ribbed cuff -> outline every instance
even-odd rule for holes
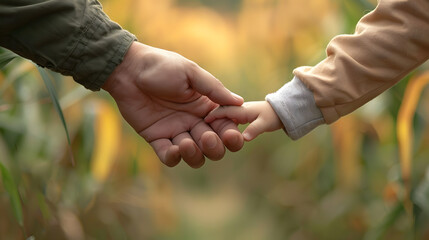
[[[266,99],[271,105],[283,123],[286,133],[291,139],[296,140],[302,137],[318,126],[325,123],[322,113],[316,105],[312,92],[295,76],[292,80],[286,84],[276,92],[266,96]]]
[[[87,25],[81,33],[81,37],[77,43],[74,51],[68,60],[69,63],[75,63],[73,70],[73,76],[74,80],[90,90],[98,91],[117,66],[122,62],[123,58],[131,45],[136,39],[134,35],[123,29],[116,23],[110,20],[108,16],[102,11],[101,5],[94,3],[89,8],[85,14],[88,20]]]

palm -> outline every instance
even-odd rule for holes
[[[205,122],[201,119],[217,106],[206,97],[196,95],[188,99],[181,96],[177,102],[157,97],[147,93],[139,89],[135,89],[136,91],[128,94],[128,98],[117,101],[118,106],[123,116],[136,131],[150,143],[162,139],[173,139],[181,133],[190,131],[198,125]]]

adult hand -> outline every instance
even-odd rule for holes
[[[208,124],[203,119],[208,113],[219,105],[233,105],[238,106],[243,103],[243,99],[227,90],[220,81],[191,61],[178,54],[142,44],[138,42],[134,42],[129,49],[122,62],[109,77],[103,87],[115,100],[121,113],[127,122],[152,146],[160,160],[169,167],[177,165],[182,158],[189,166],[196,168],[201,167],[205,161],[204,155],[210,159],[215,160],[221,159],[225,153],[225,146],[232,151],[237,151],[242,148],[244,140],[235,123],[231,120],[221,119]]]

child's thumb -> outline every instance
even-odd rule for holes
[[[254,121],[248,125],[248,126],[243,132],[243,134],[242,134],[245,141],[250,141],[257,137],[259,135],[265,132],[265,127],[264,120],[263,120],[259,117]]]

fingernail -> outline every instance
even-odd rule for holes
[[[208,116],[204,118],[204,121],[207,122],[211,122],[212,118]]]
[[[251,137],[249,133],[246,132],[242,134],[244,139],[244,140],[249,141],[251,140]]]
[[[239,100],[243,100],[244,101],[243,97],[242,97],[237,94],[233,92],[230,93],[235,97],[235,98]]]

